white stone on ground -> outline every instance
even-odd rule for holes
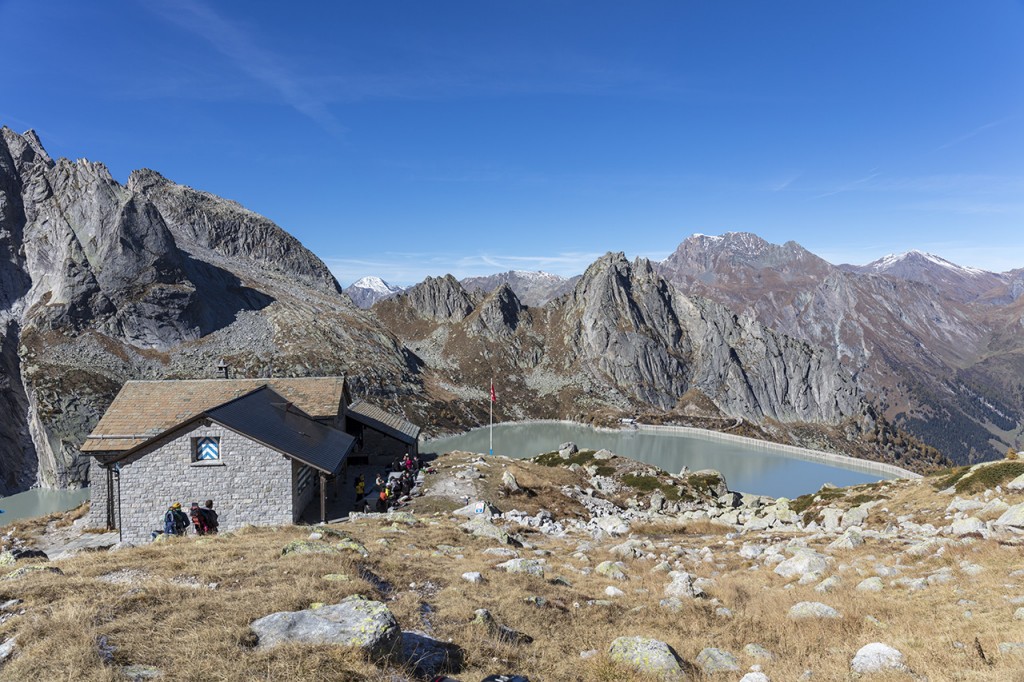
[[[908,671],[904,655],[896,649],[883,643],[875,642],[866,645],[859,650],[851,661],[851,670],[856,673],[866,674],[889,671]]]

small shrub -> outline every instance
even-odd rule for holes
[[[674,486],[667,484],[661,482],[657,477],[628,474],[622,477],[622,482],[627,485],[642,493],[649,493],[657,490],[661,492],[667,500],[678,501],[680,498],[678,489]]]
[[[557,451],[546,453],[533,458],[533,461],[544,466],[563,466],[567,467],[572,464],[577,464],[582,466],[592,462],[594,458],[595,450],[584,449],[586,450],[581,450],[564,460]]]
[[[937,478],[932,484],[933,488],[937,490],[944,490],[957,484],[970,471],[970,467],[964,467],[941,470],[932,475]]]
[[[1005,461],[978,469],[969,476],[961,477],[955,485],[956,492],[962,494],[969,494],[991,489],[1008,482],[1024,474],[1024,462]]]

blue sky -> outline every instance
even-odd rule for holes
[[[295,3],[120,0],[93,2],[0,0],[0,25],[5,27],[5,66],[0,77],[0,122],[17,130],[36,129],[52,155],[103,161],[122,183],[134,168],[154,168],[173,180],[228,197],[275,220],[329,263],[343,285],[370,273],[404,285],[444,271],[464,276],[516,268],[575,274],[606,250],[661,259],[693,232],[752,231],[773,242],[796,241],[833,262],[862,262],[917,247],[960,263],[1000,271],[1024,266],[1024,3],[1003,1],[751,2],[445,1]]]

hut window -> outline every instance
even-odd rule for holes
[[[220,442],[220,437],[206,437],[193,438],[193,461],[199,462],[214,461],[220,461],[221,457]]]

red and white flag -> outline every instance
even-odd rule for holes
[[[492,380],[490,387],[490,399],[492,403],[496,402],[496,397],[495,388]]]

